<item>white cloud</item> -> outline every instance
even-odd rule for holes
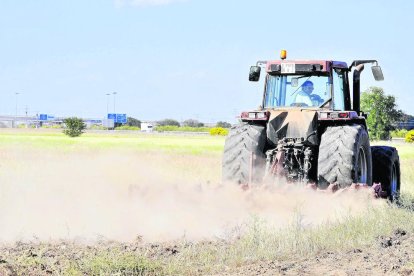
[[[180,2],[184,2],[188,0],[114,0],[115,4],[116,7],[133,6],[143,7],[146,6],[158,6],[171,4]]]

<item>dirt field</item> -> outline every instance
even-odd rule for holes
[[[0,275],[45,275],[56,274],[79,275],[84,274],[95,275],[99,274],[136,275],[146,274],[150,275],[181,274],[179,270],[173,271],[167,269],[163,263],[169,262],[191,246],[197,246],[201,251],[206,247],[214,246],[218,248],[230,246],[224,242],[215,242],[194,244],[157,243],[147,244],[138,241],[129,243],[107,242],[97,242],[88,246],[70,242],[60,242],[52,244],[34,242],[28,243],[17,243],[12,246],[0,248]],[[398,228],[389,236],[378,237],[373,245],[369,247],[356,248],[344,251],[324,251],[307,258],[295,256],[281,260],[256,261],[237,266],[224,266],[218,265],[214,267],[214,273],[210,270],[204,271],[202,267],[193,269],[184,274],[197,275],[201,274],[212,275],[412,275],[413,271],[412,259],[414,248],[414,238],[412,234]],[[144,254],[150,259],[142,259]]]
[[[414,217],[411,211],[411,188],[406,191],[406,199],[403,207],[390,206],[384,202],[375,200],[366,192],[329,196],[311,191],[270,187],[244,192],[236,187],[221,185],[220,180],[221,151],[222,139],[203,137],[187,138],[126,136],[85,136],[78,140],[70,140],[58,135],[9,134],[0,135],[2,160],[0,178],[0,275],[143,275],[298,275],[350,275],[411,274],[413,267]],[[411,181],[412,148],[402,148],[404,181]]]
[[[396,229],[392,235],[386,237],[382,236],[378,237],[376,243],[370,247],[364,248],[356,248],[349,250],[336,252],[330,251],[323,252],[309,258],[302,258],[280,261],[266,261],[244,266],[234,272],[229,273],[229,275],[328,275],[412,275],[413,269],[411,264],[412,260],[414,240],[413,236],[401,229]]]

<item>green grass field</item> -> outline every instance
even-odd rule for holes
[[[323,251],[333,251],[372,246],[378,236],[388,235],[398,227],[414,233],[414,217],[412,210],[414,195],[414,145],[403,143],[387,143],[387,145],[395,146],[399,151],[401,163],[403,207],[385,204],[375,208],[368,208],[361,214],[349,216],[308,227],[304,227],[300,220],[301,215],[300,211],[292,219],[292,223],[285,227],[276,229],[263,222],[260,217],[252,216],[247,229],[240,237],[226,241],[217,241],[202,243],[194,243],[183,240],[175,241],[179,249],[178,255],[155,257],[144,250],[133,253],[120,250],[98,252],[85,254],[78,260],[69,262],[62,274],[75,275],[88,274],[110,274],[149,271],[150,274],[181,274],[196,275],[200,268],[205,273],[218,273],[225,267],[235,268],[251,262],[308,256]],[[74,152],[87,153],[91,150],[95,152],[112,152],[110,151],[145,153],[147,157],[154,153],[168,156],[171,167],[167,169],[166,174],[178,171],[191,179],[220,181],[220,162],[225,137],[164,135],[154,134],[118,134],[114,133],[102,134],[85,134],[77,138],[69,138],[58,132],[38,132],[34,130],[16,132],[8,131],[0,131],[0,151],[6,151],[14,148],[53,152]],[[24,256],[16,261],[27,266]],[[174,156],[181,156],[180,160],[174,162]]]
[[[220,155],[223,148],[225,138],[217,136],[208,136],[202,135],[198,136],[192,135],[184,135],[146,134],[119,134],[115,132],[101,133],[84,133],[81,137],[71,138],[65,135],[58,130],[44,131],[37,132],[34,130],[29,131],[24,131],[14,132],[8,131],[0,132],[0,147],[17,146],[24,147],[66,150],[88,149],[125,149],[141,151],[158,151],[174,153],[184,153],[197,155],[202,154],[207,154]]]
[[[134,151],[151,152],[161,152],[169,154],[178,154],[205,155],[221,157],[225,139],[224,137],[216,136],[171,135],[155,134],[119,134],[111,132],[102,134],[90,133],[83,134],[81,137],[71,138],[64,135],[60,130],[42,131],[31,130],[11,131],[7,130],[0,133],[0,149],[12,146],[24,148],[51,149],[56,149],[66,151],[70,151],[92,149],[102,150],[123,149]],[[407,193],[414,194],[414,145],[406,143],[374,142],[373,145],[388,145],[396,147],[399,152],[401,162],[402,178],[402,192]]]

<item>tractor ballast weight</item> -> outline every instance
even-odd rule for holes
[[[259,81],[263,67],[266,72],[262,105],[258,109],[241,113],[240,124],[232,128],[226,140],[223,157],[223,180],[227,182],[235,182],[244,186],[251,186],[266,181],[276,181],[282,177],[289,183],[309,184],[319,189],[326,189],[335,185],[340,188],[346,188],[356,183],[372,187],[373,182],[381,182],[381,196],[385,196],[393,200],[398,197],[400,186],[400,169],[398,153],[394,147],[371,147],[366,124],[366,115],[360,109],[360,77],[366,63],[373,63],[372,72],[376,80],[383,80],[382,72],[376,60],[356,60],[348,67],[345,62],[326,60],[285,60],[286,52],[281,54],[282,60],[260,61],[250,68],[249,81]],[[352,94],[348,76],[353,69]],[[385,176],[384,171],[390,173]]]

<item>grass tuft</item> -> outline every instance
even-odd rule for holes
[[[127,253],[116,250],[112,251],[100,251],[95,254],[97,255],[88,256],[76,262],[72,262],[71,264],[65,272],[66,275],[164,275],[163,269],[160,262],[151,260],[143,256],[138,256],[132,253]]]

